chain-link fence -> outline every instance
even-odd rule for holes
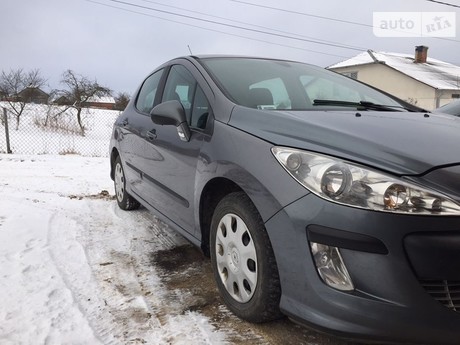
[[[80,124],[77,118],[77,110],[62,106],[38,104],[18,104],[6,102],[0,102],[0,153],[31,154],[79,154],[85,156],[108,156],[108,148],[113,125],[120,112],[112,110],[89,108],[83,108],[80,117]],[[25,106],[21,113],[20,106]]]

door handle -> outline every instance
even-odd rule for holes
[[[153,140],[157,138],[156,129],[152,129],[152,130],[147,132],[147,137],[149,140]]]
[[[122,121],[121,125],[124,127],[126,127],[129,123],[127,119],[126,119]]]

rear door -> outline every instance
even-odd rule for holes
[[[148,137],[148,131],[151,126],[150,111],[160,100],[159,87],[163,81],[164,69],[155,72],[144,81],[139,91],[134,105],[125,110],[122,117],[119,121],[120,130],[122,139],[119,141],[121,156],[124,164],[125,176],[127,180],[127,188],[137,199],[145,187],[144,184],[145,180],[142,178],[143,170],[149,165],[151,160],[160,159],[154,153],[146,147],[145,137]]]

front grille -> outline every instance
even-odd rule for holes
[[[454,311],[460,312],[460,281],[434,280],[426,280],[421,282],[422,285],[429,294],[436,300],[448,308]]]

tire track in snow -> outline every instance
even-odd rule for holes
[[[2,246],[0,261],[2,272],[0,279],[1,302],[0,317],[0,343],[5,344],[56,344],[69,343],[70,339],[75,339],[75,344],[100,344],[81,309],[77,307],[77,302],[67,285],[61,272],[55,264],[50,248],[48,226],[54,211],[47,208],[43,205],[23,197],[19,197],[9,193],[3,193],[0,197],[1,208],[5,215],[4,227],[1,232],[0,242],[8,244]]]
[[[97,290],[96,282],[92,277],[91,270],[88,264],[85,251],[77,241],[75,232],[67,231],[62,231],[65,229],[77,229],[78,225],[73,219],[60,212],[55,212],[50,219],[48,225],[48,244],[51,256],[65,284],[71,293],[75,302],[82,313],[86,318],[94,333],[103,344],[112,345],[117,345],[122,344],[114,338],[110,329],[106,329],[100,326],[98,319],[110,319],[111,315],[106,312],[103,308],[97,313],[93,308],[95,303],[101,306],[101,301],[97,299],[98,295],[93,293]],[[91,295],[93,299],[92,304],[86,303],[91,301]],[[62,256],[67,260],[61,260]],[[84,270],[86,273],[82,274]]]
[[[182,310],[179,302],[171,300],[151,261],[151,255],[154,251],[169,249],[188,242],[176,233],[167,231],[145,210],[127,213],[118,209],[115,203],[101,200],[67,200],[84,204],[90,219],[77,218],[68,211],[55,215],[50,222],[50,241],[54,259],[61,272],[66,278],[66,283],[72,291],[92,327],[104,344],[183,344],[187,343],[202,344],[224,343],[225,336],[222,332],[216,331],[207,318],[198,313],[180,314]],[[76,235],[72,238],[68,238],[60,232],[69,225],[76,228]],[[73,263],[58,260],[61,255],[69,255],[69,251],[75,255]],[[79,279],[83,268],[90,270],[85,279]]]

